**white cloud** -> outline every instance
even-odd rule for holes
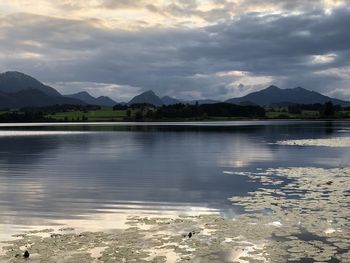
[[[134,29],[140,29],[146,27],[184,27],[199,27],[219,22],[223,19],[228,19],[233,16],[239,16],[246,13],[256,12],[265,13],[282,13],[301,12],[312,9],[323,8],[331,15],[332,8],[342,5],[350,4],[348,0],[315,0],[311,1],[299,0],[230,0],[203,0],[199,1],[191,0],[174,0],[170,1],[164,0],[65,0],[58,1],[52,0],[14,0],[12,1],[2,1],[0,4],[1,15],[17,13],[29,13],[60,18],[81,20],[96,19],[102,22],[99,24],[115,28]]]
[[[311,58],[311,63],[314,64],[325,64],[330,63],[336,60],[337,56],[338,55],[334,54],[330,53],[332,54],[318,55],[312,55]]]

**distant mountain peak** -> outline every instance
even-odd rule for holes
[[[0,73],[0,78],[4,80],[9,80],[16,81],[24,79],[30,79],[31,81],[35,80],[34,81],[40,82],[38,81],[32,77],[21,72],[15,71],[8,71]]]
[[[20,91],[31,89],[34,89],[39,90],[47,95],[52,96],[61,96],[61,95],[57,90],[42,83],[36,79],[24,73],[16,71],[7,71],[0,74],[0,92],[9,93],[16,93]]]
[[[160,106],[164,104],[163,103],[161,99],[151,90],[148,90],[136,96],[129,101],[128,105],[143,103],[152,104],[156,106]]]
[[[340,100],[328,97],[314,91],[311,91],[301,87],[290,89],[281,89],[275,86],[271,86],[267,88],[260,91],[254,92],[242,97],[230,99],[225,102],[236,104],[240,104],[247,101],[261,106],[266,106],[278,104],[284,105],[297,104],[314,104],[318,103],[323,104],[330,101],[337,105],[350,105],[350,102]]]
[[[140,94],[145,94],[156,95],[154,91],[152,90],[148,90],[142,93]]]
[[[86,95],[91,96],[87,91],[86,91],[82,91],[77,93],[76,94]]]
[[[24,73],[17,71],[8,71],[0,73],[0,75],[15,76],[24,76],[32,78],[32,77]]]
[[[310,91],[304,88],[299,86],[299,87],[294,88],[294,90],[299,91],[305,91],[310,92]]]
[[[269,87],[264,90],[268,90],[275,91],[278,90],[282,90],[280,88],[274,85],[270,85]]]
[[[0,75],[26,75],[24,73],[16,71],[8,71],[0,73]]]
[[[38,84],[42,84],[41,82],[34,78],[24,73],[17,71],[7,71],[0,74],[0,78],[10,79],[15,80],[21,80],[25,81],[25,80],[37,83]]]
[[[74,94],[66,95],[66,97],[68,97],[78,99],[85,102],[86,103],[92,105],[96,105],[108,107],[111,107],[117,104],[117,102],[116,102],[107,96],[100,96],[97,98],[96,98],[88,93],[87,91],[82,91]]]

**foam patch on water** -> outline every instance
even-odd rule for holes
[[[322,139],[313,139],[293,140],[279,141],[275,144],[281,145],[296,146],[313,146],[334,147],[350,147],[350,137],[336,137],[338,138]]]

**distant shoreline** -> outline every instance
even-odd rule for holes
[[[156,107],[149,104],[137,104],[130,106],[123,106],[117,105],[113,107],[103,107],[91,105],[86,106],[68,105],[59,105],[37,108],[24,108],[13,110],[7,109],[0,112],[0,123],[62,122],[76,122],[80,123],[89,122],[198,122],[202,121],[213,122],[217,121],[268,120],[339,120],[350,119],[350,108],[346,108],[335,106],[331,102],[324,104],[296,105],[288,107],[265,107],[249,105],[245,106],[225,103],[194,105],[177,104],[169,106]]]
[[[68,125],[72,125],[76,126],[81,125],[133,125],[138,126],[149,125],[153,126],[160,125],[184,125],[209,124],[213,124],[217,123],[219,124],[223,123],[227,124],[231,123],[248,122],[262,122],[260,123],[269,122],[329,122],[350,122],[350,118],[336,119],[338,118],[326,119],[269,119],[246,119],[224,120],[187,120],[179,121],[181,120],[143,121],[85,121],[87,122],[80,121],[66,122],[62,121],[52,122],[39,121],[29,122],[0,122],[0,128],[3,127],[22,126],[20,125],[29,126],[42,126],[51,125],[55,126]]]

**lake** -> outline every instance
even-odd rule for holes
[[[242,122],[188,123],[140,123],[56,124],[3,124],[0,129],[0,217],[2,237],[8,237],[9,234],[36,226],[71,223],[75,221],[84,220],[88,227],[105,226],[103,214],[117,214],[133,212],[144,213],[219,213],[229,217],[239,212],[227,198],[237,195],[241,195],[260,186],[231,173],[241,171],[251,171],[262,168],[292,167],[296,166],[337,167],[344,166],[350,162],[350,148],[326,148],[321,151],[314,147],[290,147],[273,144],[277,141],[292,139],[325,138],[345,136],[342,132],[350,127],[350,122],[257,121]]]
[[[40,229],[44,227],[69,226],[91,231],[112,229],[122,227],[126,217],[133,215],[164,215],[168,216],[181,215],[193,216],[210,214],[219,215],[225,218],[233,218],[243,212],[242,207],[231,201],[263,187],[264,182],[252,179],[241,174],[290,167],[312,167],[328,169],[346,167],[350,162],[350,148],[290,145],[285,145],[275,142],[286,141],[343,138],[348,137],[350,130],[350,122],[338,121],[241,121],[237,122],[149,123],[84,123],[26,124],[0,124],[0,239],[7,240],[13,235],[27,230]]]

